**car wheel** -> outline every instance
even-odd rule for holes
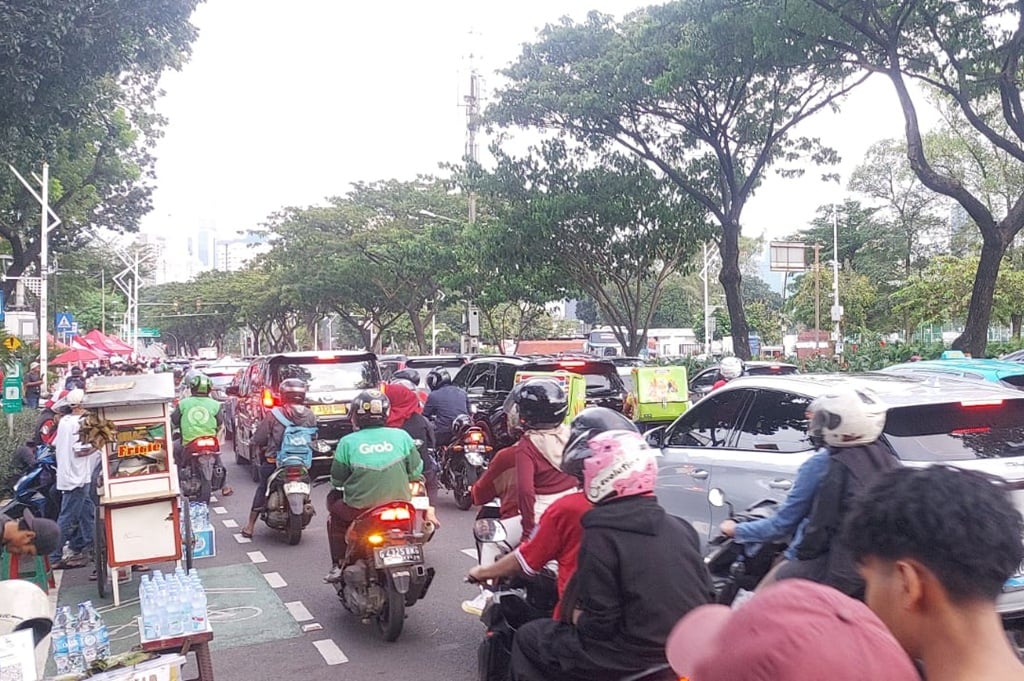
[[[242,455],[243,446],[240,443],[236,435],[232,439],[233,448],[235,455],[235,462],[239,465],[243,465],[248,463],[248,459]],[[238,430],[237,424],[236,422],[234,432],[237,434]]]

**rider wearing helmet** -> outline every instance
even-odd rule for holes
[[[720,362],[719,369],[720,379],[713,384],[712,390],[715,390],[723,386],[730,381],[743,375],[745,368],[744,363],[737,357],[731,356],[725,358]]]
[[[341,564],[346,552],[346,532],[353,521],[366,510],[387,502],[399,500],[411,501],[410,482],[422,479],[423,463],[414,441],[405,430],[386,426],[390,410],[390,399],[380,390],[365,390],[355,397],[351,406],[354,431],[339,440],[331,470],[332,491],[328,494],[327,504],[329,513],[328,530],[332,564],[332,569],[324,580],[330,583],[339,581],[342,576]]]
[[[258,425],[251,438],[255,459],[251,464],[259,465],[260,483],[255,492],[247,525],[241,531],[242,537],[251,538],[266,497],[267,482],[277,467],[276,460],[285,432],[285,425],[276,417],[275,412],[296,426],[307,427],[317,427],[317,420],[311,409],[305,404],[308,387],[306,381],[298,378],[288,378],[281,381],[279,387],[281,406],[273,408]]]
[[[435,428],[438,447],[447,446],[453,439],[453,422],[459,415],[467,415],[471,413],[471,409],[467,392],[461,388],[452,384],[451,375],[446,369],[439,367],[431,370],[426,379],[427,384],[431,391],[426,401],[424,409],[424,416],[429,419],[433,417]]]
[[[879,442],[886,422],[886,406],[876,394],[867,388],[843,386],[815,399],[810,406],[811,418],[808,430],[813,442],[822,442],[829,450],[828,466],[817,488],[802,540],[797,551],[797,559],[779,568],[778,579],[803,578],[824,583],[856,598],[864,598],[864,584],[850,551],[837,537],[843,521],[856,497],[870,486],[881,474],[898,466],[895,456],[887,446]]]
[[[389,382],[392,383],[403,383],[417,395],[421,406],[425,405],[431,389],[421,386],[421,380],[419,372],[415,369],[407,368],[394,372]]]
[[[634,429],[579,434],[566,448],[561,469],[577,478],[592,509],[582,517],[583,533],[576,572],[562,605],[563,614],[571,613],[571,623],[542,620],[530,621],[515,633],[511,660],[512,676],[519,681],[609,681],[666,663],[664,641],[681,615],[710,601],[712,589],[701,555],[699,536],[690,524],[666,513],[653,495],[658,471],[654,452]]]
[[[220,402],[210,396],[212,380],[204,374],[199,373],[194,375],[189,381],[190,396],[180,400],[171,416],[172,426],[180,430],[181,438],[175,446],[175,459],[179,466],[183,464],[183,454],[187,451],[190,443],[201,437],[216,437],[223,426],[223,415]],[[230,496],[234,491],[225,484],[221,490],[221,495]],[[218,453],[214,465],[224,468]]]

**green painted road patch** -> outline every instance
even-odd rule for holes
[[[208,615],[215,635],[210,647],[214,650],[232,648],[301,636],[301,629],[256,566],[250,563],[207,568],[197,567],[208,598]],[[120,586],[121,605],[115,608],[111,598],[99,600],[95,583],[60,589],[58,603],[75,607],[84,600],[91,600],[103,616],[110,635],[112,652],[117,653],[127,651],[139,643],[137,621],[140,611],[138,596],[139,573],[134,573],[132,582]]]

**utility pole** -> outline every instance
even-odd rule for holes
[[[833,204],[833,287],[834,299],[831,314],[834,325],[835,354],[841,356],[843,353],[843,343],[841,335],[841,322],[843,314],[843,309],[840,304],[839,293],[839,272],[838,249],[838,209],[836,204]]]
[[[464,98],[464,105],[466,109],[467,131],[465,149],[465,158],[470,162],[476,164],[479,160],[479,149],[476,137],[480,124],[480,78],[475,62],[475,57],[471,52],[470,57],[470,79],[469,92]],[[479,333],[478,324],[474,325],[474,320],[478,319],[479,313],[473,302],[469,300],[467,304],[466,318],[468,325],[468,341],[465,350],[476,353]],[[470,191],[468,198],[468,220],[471,225],[476,222],[476,192]],[[436,332],[432,318],[432,352],[436,354]],[[432,303],[435,308],[432,312],[432,317],[436,315],[436,305],[437,301],[436,296]]]
[[[821,245],[817,243],[813,244],[814,254],[815,290],[815,356],[820,355],[820,255]]]

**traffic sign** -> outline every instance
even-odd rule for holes
[[[58,332],[67,334],[72,333],[74,326],[74,314],[67,312],[60,312],[55,315],[54,329]]]
[[[160,338],[160,330],[156,328],[151,328],[143,327],[139,329],[137,335],[140,338]]]
[[[22,411],[22,383],[20,377],[7,377],[4,379],[2,404],[3,412],[9,414],[18,413]]]
[[[6,378],[22,378],[23,371],[22,365],[20,361],[16,361],[7,366]]]
[[[9,336],[4,339],[3,344],[7,349],[13,352],[17,350],[21,347],[22,343],[20,339],[15,336]]]

